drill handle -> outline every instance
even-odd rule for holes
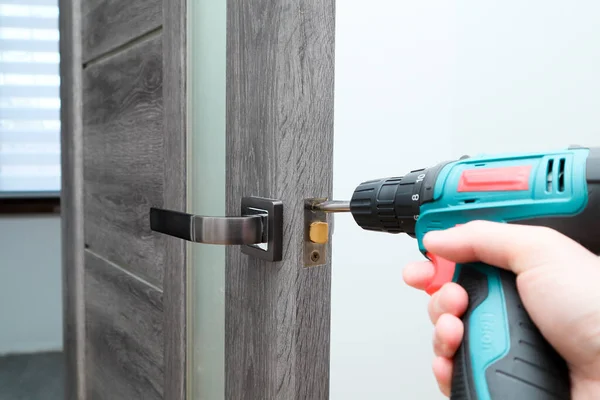
[[[516,288],[516,275],[511,272],[480,263],[457,264],[453,280],[464,287],[469,297],[468,309],[462,318],[465,330],[463,340],[454,358],[451,400],[482,400],[527,399],[545,400],[570,399],[570,383],[568,370],[565,362],[549,344],[531,320],[523,306]]]

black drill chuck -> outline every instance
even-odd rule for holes
[[[415,170],[404,176],[368,181],[361,184],[356,188],[350,202],[350,210],[357,224],[366,230],[394,233],[406,233],[411,236],[415,237],[415,227],[421,205],[433,199],[433,188],[439,172],[447,161],[430,168]]]

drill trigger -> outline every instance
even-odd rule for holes
[[[434,275],[429,285],[425,289],[426,293],[432,295],[440,289],[444,284],[452,281],[455,270],[455,263],[438,256],[431,253],[427,253],[426,257],[431,260],[434,267]]]

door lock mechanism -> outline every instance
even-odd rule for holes
[[[200,216],[177,211],[154,208],[150,209],[150,224],[151,230],[186,240],[191,242],[222,245],[242,245],[241,251],[245,254],[268,261],[282,261],[283,223],[283,203],[279,200],[256,197],[244,197],[242,201],[240,216],[222,217]]]

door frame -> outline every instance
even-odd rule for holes
[[[186,168],[187,146],[187,86],[186,82],[187,66],[187,0],[163,0],[163,82],[165,158],[164,207],[175,210],[187,210],[187,177]],[[187,334],[187,263],[186,242],[175,238],[167,238],[163,284],[164,334],[164,362],[165,374],[164,392],[166,399],[188,399],[187,390],[188,357]]]
[[[82,58],[81,9],[80,0],[59,0],[59,33],[61,118],[61,220],[63,307],[63,351],[65,363],[65,399],[71,400],[86,399],[85,373],[85,324],[84,289],[84,245],[83,204],[83,142],[82,115]]]

